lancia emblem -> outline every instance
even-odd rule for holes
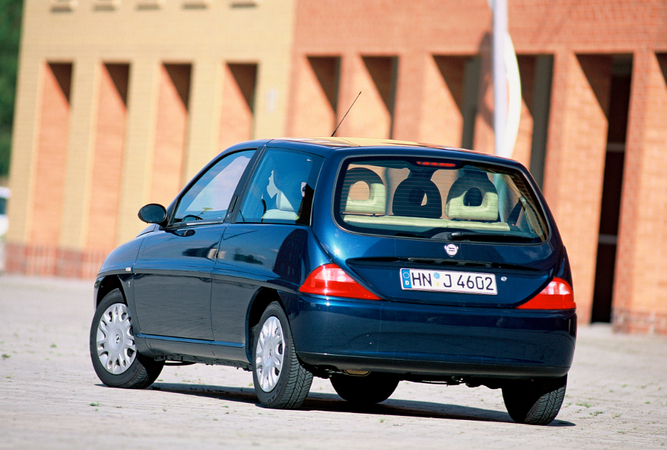
[[[457,245],[453,244],[449,244],[444,247],[446,251],[449,256],[455,256],[457,253],[459,248]]]

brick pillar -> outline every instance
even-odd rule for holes
[[[257,70],[257,64],[225,64],[223,72],[222,104],[218,147],[220,152],[233,144],[251,139],[253,134],[254,116],[254,100],[256,88]]]
[[[330,136],[337,125],[336,118],[338,107],[338,91],[340,58],[334,56],[330,57],[309,57],[305,55],[299,55],[293,59],[295,76],[291,84],[291,100],[287,135],[301,137]]]
[[[120,194],[117,221],[116,245],[119,245],[135,237],[138,232],[145,226],[136,216],[139,208],[150,201],[150,195],[153,173],[153,149],[155,145],[155,123],[157,114],[155,106],[157,102],[160,76],[160,62],[152,60],[139,60],[133,63],[129,75],[129,83],[126,139],[122,163]]]
[[[57,258],[57,250],[60,239],[61,224],[63,209],[70,123],[70,99],[73,65],[69,63],[46,63],[43,67],[41,86],[41,105],[38,125],[36,157],[29,182],[32,187],[32,203],[27,222],[27,242],[23,242],[23,248],[9,246],[7,253],[7,270],[30,274],[51,275],[56,274]]]
[[[100,65],[96,58],[79,58],[73,66],[71,77],[72,92],[71,97],[71,110],[69,119],[68,144],[66,153],[63,192],[63,203],[60,217],[53,216],[50,220],[59,220],[61,224],[59,238],[57,244],[59,249],[65,249],[72,252],[79,252],[85,244],[89,223],[89,210],[92,174],[90,168],[94,158],[94,149],[93,145],[95,132],[94,127],[97,120],[98,104],[97,86],[96,82],[99,77]]]
[[[416,141],[420,140],[420,126],[423,118],[422,97],[424,90],[425,64],[426,60],[432,60],[431,56],[419,51],[409,51],[400,55],[398,66],[398,71],[395,89],[395,99],[393,131],[393,139]]]
[[[34,186],[33,221],[29,226],[30,231],[29,240],[41,244],[56,245],[59,240],[64,191],[69,129],[72,64],[45,64],[42,85],[41,123],[39,123],[38,148],[34,178]],[[51,226],[44,226],[47,222]]]
[[[99,72],[97,118],[92,166],[92,173],[89,200],[89,224],[85,241],[85,248],[109,251],[115,246],[116,240],[121,181],[127,117],[127,95],[130,69],[128,64],[101,64]],[[102,234],[99,230],[106,230]]]
[[[667,252],[667,178],[663,173],[667,164],[667,84],[664,76],[667,71],[667,54],[657,55],[652,51],[648,49],[635,53],[628,130],[616,271],[613,302],[613,319],[614,329],[619,331],[667,334],[667,263],[663,257]]]
[[[604,164],[605,160],[608,123],[606,115],[608,110],[611,75],[611,57],[594,55],[578,56],[568,51],[560,51],[555,56],[551,110],[545,171],[544,192],[556,219],[570,258],[572,267],[575,295],[581,324],[590,322],[594,285]]]
[[[160,79],[157,109],[155,140],[151,194],[151,201],[168,205],[183,187],[183,165],[184,161],[188,128],[188,114],[191,68],[190,64],[163,64],[160,69]]]
[[[221,89],[222,91],[222,81],[221,76],[223,65],[217,55],[198,56],[193,63],[190,100],[188,108],[189,114],[189,128],[186,145],[183,174],[183,183],[187,182],[199,172],[201,168],[223,149],[219,148],[220,122],[220,117],[223,111]],[[252,129],[248,135],[252,137]]]
[[[355,52],[344,55],[341,65],[341,81],[338,113],[340,121],[361,90],[362,94],[337,132],[336,136],[350,136],[366,138],[389,138],[391,134],[392,120],[392,114],[387,103],[391,96],[391,87],[389,83],[392,68],[390,64],[391,57],[363,57]]]
[[[425,62],[424,81],[421,96],[421,116],[418,140],[422,142],[447,145],[456,147],[460,146],[463,127],[463,113],[464,81],[466,60],[465,56],[429,56]]]

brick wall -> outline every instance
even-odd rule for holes
[[[512,157],[528,167],[530,166],[530,160],[532,144],[533,130],[533,115],[532,111],[533,105],[533,96],[535,69],[536,64],[535,57],[531,56],[518,56],[518,61],[521,84],[521,115],[517,137]]]
[[[257,65],[253,64],[225,64],[223,72],[223,83],[221,117],[219,131],[219,150],[221,151],[236,143],[251,139],[253,135],[254,116],[253,111],[256,82]]]
[[[52,274],[82,274],[98,263],[96,253],[133,237],[141,226],[135,212],[146,201],[168,202],[205,161],[229,143],[249,137],[328,135],[359,92],[364,91],[337,135],[384,137],[460,145],[463,125],[461,101],[462,64],[470,55],[482,57],[473,147],[482,152],[493,153],[493,97],[490,60],[491,13],[487,0],[305,0],[259,3],[257,8],[230,9],[226,2],[211,2],[194,20],[172,1],[149,13],[138,13],[131,2],[121,2],[117,9],[99,14],[83,0],[70,12],[53,14],[41,0],[27,0],[11,180],[14,194],[9,216],[13,224],[8,237],[8,270]],[[613,307],[615,328],[665,333],[662,319],[667,313],[667,268],[661,257],[667,250],[667,182],[660,170],[667,165],[667,4],[660,0],[509,0],[509,28],[519,59],[523,91],[522,118],[514,157],[528,165],[532,132],[532,77],[536,55],[555,56],[543,191],[556,217],[571,258],[577,302],[582,323],[589,321],[593,292],[607,130],[611,63],[613,55],[633,55],[633,73]],[[73,115],[67,92],[83,92],[78,106],[93,102],[92,90],[70,85],[73,73],[83,77],[78,60],[84,59],[88,73],[94,61],[131,61],[127,104],[118,101],[119,88],[102,72],[90,135],[81,121],[83,108]],[[82,155],[90,159],[80,164],[88,169],[81,183],[67,183],[68,167]],[[255,71],[254,86],[248,87],[249,73],[238,74],[251,66]],[[321,65],[340,60],[336,75]],[[64,227],[67,222],[83,224],[80,239],[76,227]],[[90,200],[75,208],[79,197]]]
[[[160,69],[160,77],[159,94],[157,102],[157,113],[153,167],[150,201],[163,204],[169,204],[183,186],[183,165],[188,119],[188,106],[191,66],[187,64],[163,64]]]
[[[335,57],[312,57],[302,56],[294,60],[294,79],[299,88],[294,94],[294,98],[290,106],[290,118],[287,134],[291,136],[327,136],[331,135],[337,124],[338,79],[339,63],[340,59]]]
[[[94,279],[108,253],[107,251],[98,251],[94,250],[84,251],[62,249],[54,245],[24,245],[7,243],[5,250],[6,261],[5,270],[9,273],[16,273],[35,276],[55,276]]]
[[[127,92],[129,79],[129,64],[102,64],[100,72],[96,138],[93,161],[89,206],[89,223],[87,229],[86,248],[106,251],[110,251],[115,246],[116,240],[123,153],[125,141]]]
[[[645,50],[635,53],[626,157],[625,175],[619,232],[618,262],[614,293],[613,312],[615,328],[625,331],[649,331],[667,334],[667,263],[662,256],[667,252],[667,179],[663,173],[667,163],[667,55]]]
[[[603,56],[580,56],[564,51],[555,56],[554,78],[552,92],[552,112],[550,121],[544,192],[557,221],[564,241],[569,250],[576,299],[579,307],[579,314],[583,323],[590,321],[595,271],[603,174],[607,135],[607,120],[606,115],[611,69],[611,59]]]
[[[463,124],[464,81],[466,56],[445,56],[435,55],[425,57],[424,66],[423,91],[420,96],[423,100],[421,104],[421,112],[416,116],[421,118],[418,125],[418,141],[430,143],[444,143],[458,147],[461,143],[461,132]]]
[[[47,63],[42,66],[41,95],[41,112],[38,127],[38,139],[36,159],[33,178],[32,209],[32,225],[29,230],[29,239],[36,244],[50,244],[59,241],[62,214],[67,150],[69,136],[70,96],[72,65],[65,63]]]

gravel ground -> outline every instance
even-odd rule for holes
[[[105,447],[150,449],[225,448],[317,449],[330,448],[382,449],[425,448],[545,448],[667,448],[667,339],[663,337],[613,334],[607,325],[580,327],[574,364],[570,372],[567,394],[559,416],[551,425],[542,427],[514,424],[506,412],[499,390],[402,382],[392,397],[381,405],[357,409],[338,398],[327,380],[315,379],[309,397],[300,411],[270,410],[257,405],[250,373],[220,366],[165,367],[158,381],[148,390],[127,390],[107,388],[98,381],[88,357],[88,331],[93,314],[92,283],[48,278],[31,278],[0,275],[0,449],[76,449]]]

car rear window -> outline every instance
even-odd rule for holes
[[[405,157],[350,158],[343,163],[337,184],[334,207],[334,215],[339,225],[353,232],[431,239],[529,243],[544,242],[548,237],[548,228],[545,216],[535,194],[522,173],[516,170],[461,161]]]

